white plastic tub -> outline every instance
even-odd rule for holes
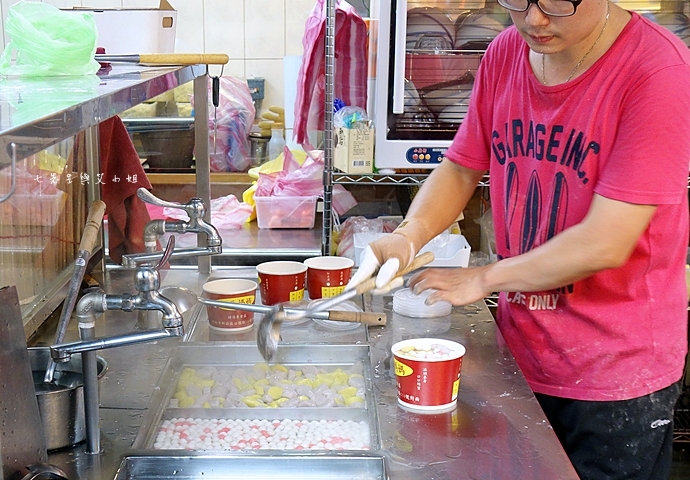
[[[303,197],[283,196],[255,197],[254,198],[256,206],[257,218],[257,222],[260,229],[297,228],[313,228],[315,223],[316,204],[318,197],[314,196]]]

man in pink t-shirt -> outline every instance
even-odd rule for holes
[[[496,322],[500,330],[581,478],[662,479],[670,476],[674,406],[679,394],[688,342],[687,295],[684,275],[688,242],[688,174],[690,166],[690,51],[681,41],[666,30],[605,0],[498,0],[510,13],[514,24],[491,43],[477,75],[469,110],[444,161],[428,178],[396,233],[370,245],[350,287],[378,271],[377,286],[382,286],[426,244],[459,216],[486,170],[490,171],[490,191],[498,262],[482,267],[449,270],[429,269],[413,277],[410,284],[416,291],[435,289],[430,301],[447,300],[458,306],[475,302],[496,291],[501,292]]]

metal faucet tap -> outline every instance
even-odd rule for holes
[[[176,304],[159,292],[160,284],[160,276],[159,271],[160,266],[167,262],[174,249],[175,237],[169,239],[162,257],[157,265],[143,264],[137,267],[134,278],[134,284],[137,291],[136,295],[125,293],[118,295],[106,294],[102,292],[92,292],[82,297],[76,308],[76,315],[79,321],[80,334],[83,328],[93,328],[97,318],[108,310],[120,310],[128,312],[136,310],[152,311],[156,310],[162,312],[162,330],[151,330],[116,336],[97,339],[92,335],[93,331],[89,332],[88,338],[81,337],[81,341],[59,344],[51,346],[51,356],[57,362],[67,362],[72,354],[98,350],[152,341],[159,339],[183,335],[183,318]]]
[[[99,408],[99,400],[96,350],[105,349],[154,341],[161,339],[183,335],[183,318],[176,304],[159,292],[160,282],[159,267],[167,262],[174,249],[175,237],[171,236],[159,262],[156,266],[144,264],[137,267],[134,283],[138,293],[134,295],[127,293],[119,295],[109,295],[102,292],[94,292],[84,295],[77,304],[76,313],[79,323],[80,341],[54,345],[50,347],[51,356],[55,362],[67,362],[73,354],[81,353],[82,357],[82,368],[87,453],[98,453],[100,449]],[[149,330],[128,334],[97,339],[95,333],[95,320],[107,310],[120,310],[129,312],[135,310],[158,310],[162,312],[162,323],[164,328],[156,330]]]
[[[138,263],[153,262],[161,258],[163,252],[156,252],[156,242],[160,236],[167,232],[181,233],[201,233],[206,235],[205,247],[180,249],[172,253],[172,257],[177,258],[217,254],[222,253],[222,239],[217,229],[203,218],[206,213],[206,207],[202,199],[195,197],[185,204],[181,204],[165,201],[156,197],[144,188],[139,188],[136,195],[143,201],[155,206],[173,208],[184,210],[189,217],[189,221],[177,220],[153,220],[148,222],[144,230],[144,240],[146,253],[124,255],[121,262],[125,268],[134,268]]]

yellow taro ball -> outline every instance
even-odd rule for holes
[[[249,407],[258,407],[261,403],[259,399],[249,397],[245,397],[241,400]]]
[[[187,398],[192,398],[184,390],[180,390],[173,395],[174,398],[181,402],[182,401]]]
[[[343,389],[342,389],[337,392],[339,394],[345,398],[352,397],[357,394],[357,389],[354,387],[347,387]]]
[[[312,388],[314,388],[314,385],[311,379],[307,378],[299,378],[301,379],[296,379],[294,382],[295,385],[306,385]]]
[[[256,394],[260,395],[264,395],[265,391],[262,385],[255,385],[254,389],[255,387]],[[270,392],[270,389],[269,390]]]
[[[243,382],[242,381],[240,378],[235,378],[234,377],[233,382],[239,390],[245,390],[251,387],[252,386],[248,384]]]
[[[187,386],[191,385],[193,383],[189,380],[180,380],[177,385],[176,389],[177,391],[186,390]]]
[[[334,383],[334,376],[331,374],[317,374],[316,377],[317,386],[324,383],[329,387]]]
[[[185,408],[190,407],[194,404],[195,400],[191,397],[190,398],[189,396],[184,399],[180,400],[178,404],[180,408]]]
[[[274,386],[270,388],[269,388],[267,392],[268,395],[275,400],[276,400],[283,396],[283,389],[280,387]]]
[[[279,371],[283,372],[288,373],[288,369],[283,365],[281,364],[277,364],[270,368],[274,371]]]

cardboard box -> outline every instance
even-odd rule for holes
[[[107,54],[174,53],[175,45],[177,18],[177,11],[165,0],[160,0],[159,8],[139,9],[104,9],[89,7],[75,7],[70,10],[82,12],[88,11],[93,13],[98,31],[97,46],[104,47]]]
[[[374,129],[369,127],[346,128],[338,126],[335,130],[333,162],[334,167],[348,174],[366,174],[373,173]]]

